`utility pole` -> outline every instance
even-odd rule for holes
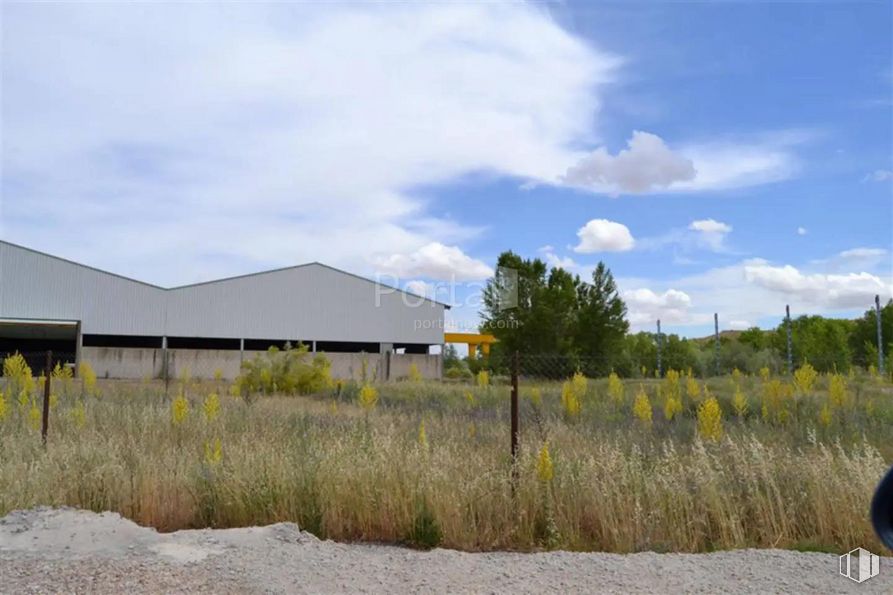
[[[511,434],[511,454],[512,462],[511,481],[512,493],[514,497],[519,477],[519,469],[518,462],[520,431],[519,408],[519,389],[520,359],[518,351],[513,353],[512,366],[510,402]]]
[[[659,319],[657,321],[657,373],[658,377],[662,377],[662,344],[661,323]]]
[[[787,334],[787,368],[789,376],[793,374],[793,365],[792,342],[792,325],[789,305],[786,305],[786,319],[785,317]]]
[[[715,372],[716,376],[720,376],[720,339],[718,321],[718,313],[714,313],[715,337]]]
[[[877,340],[878,362],[878,370],[881,377],[885,376],[884,363],[883,339],[882,332],[882,314],[879,295],[875,295],[876,315]]]

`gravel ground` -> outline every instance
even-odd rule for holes
[[[832,554],[802,553],[779,550],[743,550],[704,554],[611,554],[556,552],[527,554],[513,553],[463,553],[450,550],[416,551],[390,546],[343,544],[320,540],[289,523],[239,529],[182,531],[165,535],[137,525],[113,513],[97,514],[80,510],[43,508],[12,513],[0,520],[0,593],[345,593],[460,593],[566,593],[570,592],[631,593],[756,593],[779,592],[816,593],[893,593],[893,558],[881,558],[879,575],[860,585],[838,575],[838,557]]]

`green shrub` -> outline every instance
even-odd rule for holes
[[[297,347],[293,347],[287,342],[283,351],[273,346],[264,354],[242,363],[240,376],[236,380],[242,395],[261,393],[306,394],[318,393],[331,386],[332,382],[330,369],[331,363],[321,354],[311,355],[306,345],[301,344]]]
[[[407,540],[409,544],[415,547],[423,549],[431,549],[437,547],[441,542],[443,537],[441,528],[435,516],[426,501],[422,500],[417,504],[412,526]]]

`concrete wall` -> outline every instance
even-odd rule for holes
[[[162,372],[162,351],[154,349],[87,347],[81,347],[81,361],[89,363],[99,378],[113,378],[132,379],[155,378],[160,376]]]
[[[81,358],[90,364],[99,378],[141,379],[162,377],[163,372],[163,350],[147,348],[121,348],[83,347]],[[169,373],[171,378],[178,378],[187,368],[191,378],[211,379],[219,369],[224,379],[230,380],[238,376],[243,354],[232,350],[211,350],[169,349],[170,364]],[[364,361],[367,379],[382,381],[387,379],[388,355],[382,354],[345,353],[324,353],[331,363],[332,378],[362,380]],[[390,358],[390,380],[397,380],[408,376],[411,365],[415,364],[424,379],[438,379],[442,377],[442,355],[404,354],[391,353]],[[250,359],[266,352],[244,351],[244,359]]]
[[[391,359],[390,380],[398,380],[409,377],[410,366],[415,363],[423,379],[442,379],[442,356],[439,354],[392,354]]]

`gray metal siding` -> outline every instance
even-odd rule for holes
[[[299,339],[308,340],[439,344],[443,339],[444,306],[393,291],[382,295],[376,304],[376,286],[373,282],[318,264],[309,265],[168,290],[130,280],[5,243],[0,241],[0,317],[81,320],[84,334],[156,335],[221,338]],[[422,321],[423,328],[416,328],[418,321]]]
[[[84,333],[142,335],[158,334],[164,326],[164,290],[78,265],[5,243],[0,241],[0,317],[75,320],[81,320]]]
[[[169,295],[167,330],[170,336],[234,337],[345,341],[441,343],[444,306],[429,301],[412,308],[412,297],[404,303],[403,293],[395,292],[382,295],[376,304],[376,284],[317,264],[172,290]],[[416,328],[416,320],[429,320],[428,329]]]

